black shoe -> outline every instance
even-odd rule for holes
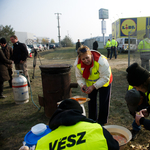
[[[131,131],[130,129],[132,136],[131,142],[132,141],[134,141],[137,137],[140,131],[137,131],[132,129]]]
[[[3,99],[7,97],[8,96],[0,95],[0,99]]]

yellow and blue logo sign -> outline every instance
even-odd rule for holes
[[[146,18],[146,33],[149,37],[150,31],[150,18]]]
[[[120,31],[120,36],[128,36],[128,34],[131,30],[132,34],[130,35],[133,35],[133,33],[136,37],[137,25],[137,18],[131,18],[129,19],[121,19],[121,23],[120,21],[121,24],[120,29],[121,33]]]

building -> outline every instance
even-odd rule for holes
[[[15,34],[18,38],[19,41],[28,45],[29,44],[38,43],[42,43],[42,42],[44,38],[47,44],[47,40],[50,44],[50,38],[46,37],[37,37],[35,34],[26,32],[20,32],[16,31]]]
[[[32,33],[24,32],[20,32],[16,31],[15,34],[18,38],[19,42],[26,43],[27,44],[31,44],[35,42],[36,40],[36,36]]]
[[[103,49],[104,47],[104,43],[103,36],[96,36],[98,37],[88,38],[90,39],[85,39],[83,40],[84,44],[85,45],[89,47],[91,49],[93,49],[93,42],[96,41],[98,42],[98,49]],[[106,43],[108,40],[109,39],[113,38],[112,37],[110,34],[109,36],[105,36],[105,46],[106,44]]]
[[[119,19],[112,23],[112,37],[116,39],[119,38],[123,38],[128,37],[129,33],[131,34],[129,35],[136,37],[138,39],[142,39],[145,34],[150,35],[150,16],[148,17],[143,17],[123,18]]]

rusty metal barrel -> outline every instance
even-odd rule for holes
[[[38,67],[41,69],[42,84],[43,90],[43,97],[39,96],[39,104],[44,107],[45,115],[49,118],[51,118],[57,107],[57,102],[61,101],[70,97],[71,97],[71,89],[72,87],[77,88],[79,84],[75,83],[70,83],[71,81],[71,73],[70,71],[72,66],[69,64],[53,64],[51,65],[42,65]]]

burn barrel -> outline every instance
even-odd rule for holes
[[[64,99],[71,97],[71,87],[75,87],[76,88],[78,87],[77,83],[71,84],[71,75],[70,71],[71,69],[71,65],[69,64],[54,64],[50,65],[42,65],[38,67],[41,69],[42,84],[43,90],[43,97],[40,97],[39,95],[39,104],[44,107],[45,114],[49,119],[55,111],[57,107],[57,102],[58,102]]]

